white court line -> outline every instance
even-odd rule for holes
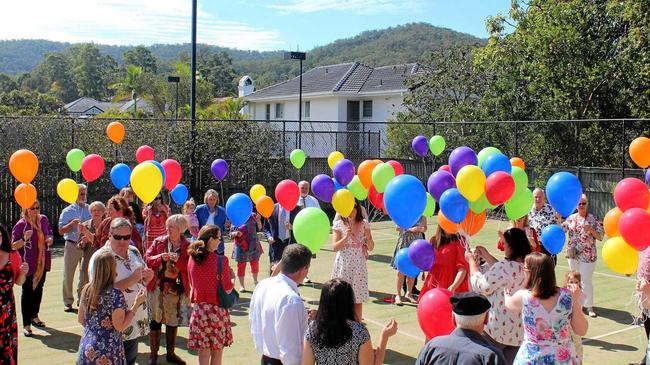
[[[630,326],[625,328],[610,332],[597,336],[589,338],[585,338],[582,343],[585,344],[591,341],[597,340],[606,337],[624,332],[642,327],[640,326]]]

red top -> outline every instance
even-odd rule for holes
[[[154,240],[162,236],[167,234],[166,223],[168,216],[165,211],[153,214],[149,208],[144,210],[143,214],[145,218],[145,235],[146,241],[144,246],[148,251],[148,247],[152,245]]]
[[[230,268],[228,260],[225,256],[219,256],[213,252],[209,252],[205,261],[201,264],[197,264],[191,256],[189,260],[188,267],[189,279],[192,287],[191,294],[191,303],[206,303],[216,305],[220,304],[218,299],[217,290],[219,279],[225,291],[234,289],[234,285],[231,280]],[[222,259],[222,275],[218,275],[218,259]]]
[[[104,219],[96,230],[93,245],[96,248],[103,247],[108,240],[109,231],[112,218],[109,217]],[[131,240],[140,253],[144,256],[142,245],[142,239],[138,231],[133,227],[131,234]]]
[[[420,296],[421,299],[426,291],[438,287],[447,289],[454,281],[459,268],[465,268],[466,272],[464,279],[454,292],[455,293],[465,292],[469,291],[469,266],[465,258],[465,248],[460,240],[455,240],[435,249],[435,257],[434,264],[426,277]]]
[[[146,252],[145,258],[147,266],[155,272],[154,278],[150,282],[147,287],[148,291],[153,291],[158,283],[158,274],[160,267],[164,262],[161,257],[154,257],[168,251],[168,235],[164,235],[156,238]],[[189,256],[187,252],[189,246],[189,242],[185,238],[181,236],[180,256],[175,265],[180,273],[182,282],[187,292],[187,284],[189,283],[188,272],[188,264]]]

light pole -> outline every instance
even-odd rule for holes
[[[175,83],[176,85],[176,93],[175,112],[175,119],[178,120],[178,115],[179,95],[179,87],[180,77],[178,76],[168,76],[167,81],[170,83]]]
[[[191,144],[190,167],[190,184],[192,187],[194,180],[194,169],[196,165],[196,53],[197,19],[197,0],[192,0],[191,44],[192,51],[191,52],[191,98],[190,103],[191,115]]]
[[[303,75],[302,68],[302,64],[306,57],[306,52],[285,52],[284,57],[286,59],[294,60],[298,59],[300,63],[299,86],[299,114],[298,119],[299,123],[298,128],[298,148],[301,149],[301,140],[302,118],[302,73]]]

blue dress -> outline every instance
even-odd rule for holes
[[[86,311],[84,319],[86,323],[80,342],[77,364],[126,365],[122,333],[114,328],[111,320],[113,312],[117,309],[123,309],[127,312],[127,305],[123,294],[119,289],[113,288],[102,295],[95,310],[91,312]]]

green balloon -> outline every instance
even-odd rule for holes
[[[293,225],[294,234],[297,242],[309,248],[312,254],[316,254],[324,243],[328,241],[330,232],[330,224],[329,219],[325,212],[318,208],[309,207],[301,210],[295,217]]]
[[[292,164],[295,168],[299,169],[304,165],[306,158],[305,152],[303,150],[299,149],[294,149],[290,154],[290,160]]]
[[[490,204],[488,200],[487,199],[485,194],[482,194],[480,198],[474,202],[470,202],[469,205],[470,209],[476,214],[480,214],[481,213],[487,209],[493,209],[497,207],[495,206]]]
[[[505,204],[505,210],[507,217],[511,220],[515,220],[520,218],[528,214],[534,203],[534,199],[533,194],[530,189],[526,188],[526,189],[515,195],[509,200]]]
[[[445,141],[443,137],[438,135],[434,135],[429,141],[429,148],[431,152],[434,156],[437,156],[441,154],[444,150],[446,145]]]
[[[511,171],[511,175],[515,183],[515,190],[512,196],[514,196],[523,191],[528,187],[528,177],[525,171],[519,167],[513,166]]]
[[[483,162],[486,158],[490,156],[501,152],[500,150],[494,147],[485,147],[487,148],[483,148],[477,155],[478,159],[478,166],[481,167]]]
[[[389,181],[394,177],[395,177],[395,173],[394,169],[390,164],[386,163],[381,163],[375,167],[372,171],[372,181],[375,188],[379,193],[383,193],[384,190]]]
[[[436,204],[435,201],[431,195],[427,192],[426,195],[426,200],[427,198],[425,209],[423,213],[423,216],[429,218],[427,217],[432,217],[435,211]]]
[[[357,200],[361,201],[365,200],[368,196],[368,191],[363,185],[358,175],[355,175],[351,182],[347,185],[347,189],[351,191],[354,196]]]
[[[85,153],[81,150],[76,148],[72,149],[67,153],[66,158],[66,162],[69,168],[74,172],[78,172],[81,168],[82,162],[85,157]]]

